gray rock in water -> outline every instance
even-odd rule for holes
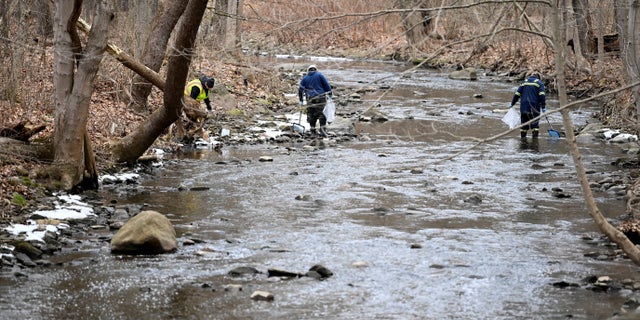
[[[320,279],[325,279],[331,277],[334,273],[327,268],[319,264],[316,265],[312,266],[309,270],[306,275],[312,277]]]
[[[381,123],[385,122],[389,120],[389,117],[385,114],[381,112],[376,108],[371,108],[363,113],[360,117],[362,121],[362,119],[368,119],[368,121],[373,122]]]
[[[289,277],[296,278],[301,276],[301,274],[294,272],[281,269],[274,268],[270,268],[269,270],[268,268],[268,277]]]
[[[32,261],[26,254],[19,252],[18,252],[14,254],[14,255],[18,261],[20,263],[25,266],[30,267],[35,267],[38,265]]]
[[[250,267],[244,266],[242,267],[237,267],[229,271],[228,273],[230,276],[237,277],[244,275],[249,275],[258,274],[261,272],[254,267]]]
[[[158,212],[154,211],[142,211],[124,224],[111,240],[111,253],[138,254],[157,254],[171,252],[177,250],[176,232],[172,224],[165,216]]]
[[[274,296],[272,293],[265,291],[256,291],[251,294],[251,298],[252,300],[263,301],[272,301],[274,300]]]
[[[482,201],[482,196],[478,194],[473,194],[464,199],[464,202],[469,203],[476,204],[480,204]]]
[[[457,70],[450,73],[449,76],[450,79],[459,80],[477,80],[477,73],[475,69],[476,68],[468,68],[461,70]]]

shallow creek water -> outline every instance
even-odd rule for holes
[[[59,255],[56,259],[69,262],[53,266],[45,273],[14,281],[3,281],[0,286],[0,312],[8,319],[443,319],[605,319],[617,311],[625,300],[638,295],[632,292],[602,293],[581,287],[555,288],[553,282],[583,283],[585,276],[607,275],[615,279],[636,278],[638,269],[629,261],[601,261],[583,256],[586,252],[612,249],[594,246],[581,238],[585,234],[597,234],[596,227],[587,213],[565,140],[552,140],[544,133],[549,124],[541,121],[542,133],[537,144],[520,142],[517,132],[480,146],[450,160],[437,162],[476,143],[473,138],[487,138],[507,129],[496,109],[505,109],[517,84],[482,78],[477,81],[456,81],[432,70],[419,70],[403,77],[397,74],[408,66],[390,63],[320,60],[315,62],[336,88],[388,85],[393,89],[364,94],[361,110],[376,102],[391,120],[384,123],[357,123],[356,131],[373,139],[331,145],[318,142],[318,150],[304,151],[300,142],[284,145],[225,146],[221,151],[201,150],[167,162],[157,175],[142,182],[136,195],[124,197],[115,192],[103,191],[106,204],[146,203],[146,207],[166,214],[175,225],[179,239],[194,238],[203,242],[180,247],[177,253],[145,257],[111,256],[107,241],[96,241],[80,250]],[[582,144],[583,159],[593,181],[605,177],[599,173],[618,170],[609,164],[620,152],[618,147],[595,141]],[[275,268],[304,273],[315,264],[322,264],[335,274],[323,282],[309,278],[279,280],[262,274],[235,278],[226,274],[235,267],[250,266],[262,271]],[[613,219],[624,212],[624,200],[610,193],[595,193],[604,215]],[[576,125],[590,121],[590,105],[571,113]],[[276,298],[270,302],[249,299],[256,289],[271,292]],[[558,114],[549,117],[556,130],[562,128]],[[553,197],[552,188],[561,188],[568,198]],[[258,162],[260,156],[271,156],[274,161]],[[550,97],[549,109],[558,105]]]

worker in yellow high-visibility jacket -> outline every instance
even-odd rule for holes
[[[215,79],[211,77],[205,77],[198,78],[188,82],[185,88],[184,94],[199,102],[205,101],[206,106],[207,110],[211,111],[212,110],[209,97],[209,93],[213,88],[215,84]]]

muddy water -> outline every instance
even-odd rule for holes
[[[107,241],[85,242],[81,250],[60,254],[62,265],[51,267],[50,272],[0,286],[1,312],[9,318],[52,319],[521,319],[602,319],[611,316],[634,292],[602,293],[585,288],[583,278],[594,275],[608,275],[615,279],[636,278],[638,269],[629,261],[601,261],[583,256],[586,252],[612,250],[587,243],[581,236],[597,232],[587,213],[565,143],[543,136],[536,142],[521,143],[516,134],[484,144],[450,160],[444,159],[475,144],[477,139],[496,135],[506,128],[495,109],[505,108],[516,85],[484,79],[473,82],[448,80],[445,74],[424,70],[400,77],[396,74],[407,67],[393,64],[334,61],[317,61],[336,87],[357,87],[382,78],[376,85],[389,85],[394,89],[364,94],[364,103],[347,107],[363,110],[375,102],[392,120],[379,124],[357,123],[356,132],[371,138],[332,146],[317,141],[315,151],[304,151],[302,142],[289,145],[227,146],[218,152],[205,150],[167,162],[158,175],[143,182],[135,195],[125,197],[118,193],[104,191],[105,203],[144,203],[146,207],[169,215],[181,239],[199,239],[195,245],[182,245],[176,253],[149,257],[127,257],[110,255]],[[263,272],[272,267],[303,273],[316,264],[322,264],[335,274],[324,282],[307,278],[280,281],[262,274],[240,277],[226,275],[234,267],[251,266]],[[617,170],[608,164],[620,149],[595,141],[582,146],[586,169],[604,173]],[[604,214],[613,219],[623,213],[624,201],[610,193],[596,193]],[[276,298],[270,302],[250,300],[250,294],[257,290],[270,291]],[[571,113],[578,125],[589,121],[590,106]],[[562,289],[551,285],[562,280],[582,286]],[[567,198],[553,197],[552,188],[561,188]],[[560,129],[560,117],[551,116],[551,124]],[[260,156],[272,156],[273,162],[259,162]],[[594,172],[593,181],[604,177]],[[480,92],[482,99],[471,97]]]

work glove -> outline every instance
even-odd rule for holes
[[[546,107],[542,107],[541,111],[542,113],[546,113]]]
[[[511,104],[510,103],[509,108],[511,108],[515,105]]]

